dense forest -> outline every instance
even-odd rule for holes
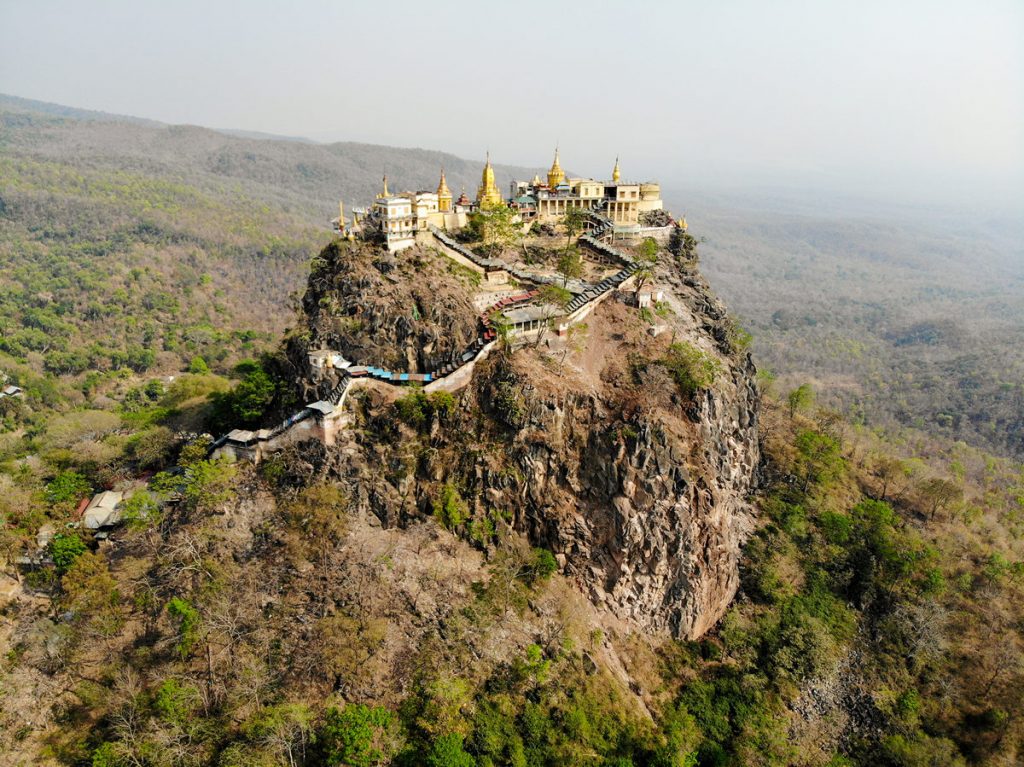
[[[255,139],[55,108],[0,99],[0,377],[25,393],[0,399],[0,603],[16,582],[31,600],[0,607],[0,750],[16,764],[122,765],[606,765],[611,767],[1012,765],[1024,754],[1024,543],[1021,268],[1010,230],[989,222],[965,225],[727,210],[716,200],[684,205],[712,283],[744,317],[762,373],[762,487],[753,500],[761,516],[745,547],[740,592],[723,621],[699,642],[676,641],[598,625],[595,608],[560,575],[549,552],[526,546],[497,519],[486,533],[457,522],[458,496],[441,499],[437,515],[408,530],[387,530],[356,514],[334,484],[308,481],[308,458],[293,453],[259,467],[208,460],[209,437],[230,424],[258,424],[293,398],[278,352],[281,334],[297,320],[295,295],[324,243],[339,194],[350,204],[369,199],[384,165],[399,183],[431,187],[443,162],[452,188],[474,185],[479,164],[428,151]],[[126,522],[114,547],[93,544],[66,526],[83,496],[115,486],[126,490]],[[376,424],[425,454],[452,404],[413,394]],[[47,526],[53,567],[15,567]],[[390,669],[381,660],[399,637],[415,645]],[[389,674],[411,682],[384,690]],[[534,170],[497,168],[504,178]]]
[[[812,379],[827,401],[854,420],[878,426],[896,424],[984,447],[1006,455],[1024,456],[1024,278],[1024,222],[1011,216],[917,209],[854,201],[843,203],[792,201],[771,203],[751,196],[711,198],[698,192],[680,195],[679,208],[687,209],[705,237],[703,270],[756,337],[757,359],[791,383]]]

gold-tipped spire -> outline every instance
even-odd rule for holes
[[[496,184],[494,171],[489,158],[489,152],[488,150],[484,169],[481,178],[481,185],[478,190],[477,201],[480,207],[483,209],[499,207],[503,201],[501,193]]]
[[[565,180],[565,174],[560,165],[559,150],[557,146],[556,147],[555,154],[553,163],[548,173],[548,186],[553,189]]]
[[[383,183],[383,189],[382,193],[378,194],[378,198],[385,198],[390,196],[388,189],[387,176],[385,172],[382,179]]]
[[[451,211],[452,205],[452,194],[446,182],[446,178],[443,166],[442,165],[439,185],[437,189],[438,201],[438,210],[441,212],[447,212]]]
[[[621,176],[619,164],[619,159],[617,155],[615,163],[612,174],[612,181],[616,183],[620,181]]]

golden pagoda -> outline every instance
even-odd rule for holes
[[[447,185],[444,171],[442,166],[439,185],[437,189],[438,203],[438,210],[441,212],[450,212],[452,208],[452,202],[453,198],[450,190]]]
[[[481,209],[491,209],[499,207],[504,203],[503,198],[495,182],[495,178],[494,171],[489,159],[489,153],[488,151],[485,167],[482,174],[481,185],[478,190],[477,199],[477,203]]]
[[[553,164],[547,175],[549,189],[550,187],[553,191],[557,185],[564,182],[565,178],[565,174],[560,165],[559,158],[559,150],[556,148]]]
[[[378,199],[386,198],[390,196],[388,191],[387,178],[386,174],[384,174],[383,179],[383,191],[377,195]]]
[[[612,181],[617,184],[620,180],[621,176],[618,156],[616,159],[612,174]]]

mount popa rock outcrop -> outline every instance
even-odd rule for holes
[[[657,317],[616,300],[605,301],[567,341],[548,334],[540,343],[493,354],[477,364],[471,383],[454,395],[455,406],[443,414],[426,407],[422,422],[402,421],[392,402],[409,391],[384,385],[361,390],[349,400],[356,421],[337,447],[305,453],[310,470],[340,479],[359,511],[376,516],[385,527],[399,527],[434,511],[442,496],[459,508],[454,527],[486,548],[491,529],[506,524],[554,553],[561,570],[596,604],[643,629],[692,639],[703,634],[722,616],[738,588],[740,547],[753,522],[747,498],[755,485],[760,456],[757,433],[758,397],[750,355],[732,349],[729,317],[702,277],[690,266],[664,253],[654,277],[666,298]],[[303,302],[309,327],[291,340],[291,356],[304,392],[331,389],[303,360],[305,351],[326,344],[361,362],[368,353],[405,371],[457,352],[474,333],[471,282],[451,273],[443,256],[419,247],[396,258],[368,252],[365,245],[332,244],[312,276]],[[717,362],[718,371],[711,386],[692,393],[682,390],[663,363],[672,343],[685,342]]]

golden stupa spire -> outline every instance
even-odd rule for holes
[[[553,189],[565,180],[565,174],[560,165],[559,150],[558,146],[556,145],[554,160],[551,168],[548,173],[548,186]]]
[[[477,202],[482,209],[498,207],[502,202],[502,196],[496,184],[494,171],[491,164],[488,150],[484,169],[481,178],[481,185],[478,191]]]
[[[619,159],[617,155],[615,163],[612,174],[612,181],[616,183],[620,181],[621,176],[619,164]]]
[[[383,184],[383,191],[377,195],[378,199],[385,198],[389,196],[386,171],[382,178]]]
[[[437,189],[438,203],[438,210],[441,212],[450,212],[452,203],[452,195],[447,184],[443,166],[442,165],[439,185]]]

